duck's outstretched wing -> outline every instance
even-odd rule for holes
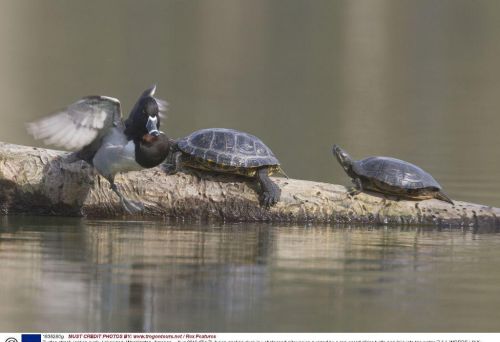
[[[61,111],[49,116],[27,124],[27,130],[36,140],[42,140],[47,144],[52,145],[69,150],[79,150],[104,136],[112,126],[118,126],[123,125],[121,117],[121,109],[120,102],[114,98],[103,96],[88,96],[77,101]]]

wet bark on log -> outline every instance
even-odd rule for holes
[[[393,201],[374,194],[361,193],[353,197],[349,196],[344,186],[310,181],[281,178],[273,178],[282,190],[281,201],[270,209],[260,208],[256,191],[257,184],[242,177],[212,174],[190,171],[167,176],[160,167],[116,176],[116,183],[127,198],[145,203],[144,217],[168,217],[197,220],[291,222],[397,224],[403,225],[418,224],[445,227],[490,227],[496,230],[499,226],[500,208],[456,201],[454,206],[438,200],[412,201]],[[18,213],[52,215],[82,215],[88,217],[126,217],[118,198],[109,188],[109,183],[95,172],[92,167],[84,162],[65,163],[66,152],[10,144],[0,143],[0,213]]]

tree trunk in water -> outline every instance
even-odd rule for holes
[[[116,183],[127,198],[144,203],[145,209],[140,215],[144,217],[173,217],[181,219],[230,221],[259,221],[301,223],[307,222],[328,223],[419,224],[443,227],[499,227],[500,208],[456,201],[454,206],[440,200],[409,201],[405,200],[393,201],[378,195],[361,193],[351,198],[344,186],[300,180],[281,178],[272,178],[282,190],[281,199],[277,205],[269,209],[261,207],[258,202],[257,181],[237,176],[210,174],[194,171],[189,171],[167,176],[160,167],[147,170],[123,174],[116,177]],[[2,213],[21,213],[51,215],[81,215],[89,217],[122,217],[127,215],[122,208],[118,198],[109,187],[109,183],[95,172],[91,166],[82,161],[71,163],[65,162],[66,152],[10,144],[0,143],[0,209]]]

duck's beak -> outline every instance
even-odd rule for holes
[[[152,135],[153,136],[159,136],[160,134],[160,133],[157,126],[158,118],[149,116],[148,120],[146,124],[146,129],[148,130],[148,134]]]

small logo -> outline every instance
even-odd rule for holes
[[[21,341],[24,342],[41,342],[41,334],[21,334]]]
[[[10,337],[6,339],[5,342],[18,342],[16,338],[12,337]]]

